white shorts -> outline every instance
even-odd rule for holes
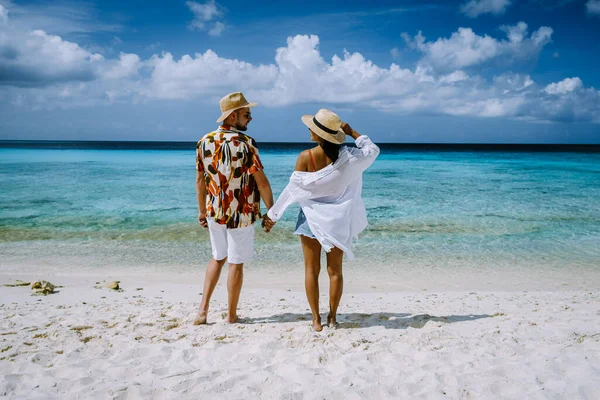
[[[254,247],[254,238],[255,230],[253,225],[246,227],[231,229],[227,229],[225,225],[216,223],[213,218],[207,218],[209,232],[212,250],[212,254],[215,260],[221,260],[228,257],[228,263],[235,264],[240,264],[248,262],[253,259]]]

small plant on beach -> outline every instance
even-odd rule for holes
[[[179,327],[179,323],[177,322],[174,323],[169,325],[165,328],[165,331],[168,331],[173,329]]]
[[[83,331],[84,330],[91,329],[94,327],[90,326],[75,326],[70,329],[79,332]]]

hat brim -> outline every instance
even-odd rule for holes
[[[259,104],[255,102],[251,102],[244,105],[233,108],[222,113],[222,115],[218,118],[216,122],[219,123],[225,120],[232,112],[242,108],[247,108],[254,107],[258,105]]]
[[[337,144],[343,144],[346,139],[346,135],[342,129],[339,129],[336,134],[332,134],[324,131],[321,128],[317,127],[313,120],[314,115],[305,115],[301,117],[302,122],[313,132],[323,139],[330,142]]]

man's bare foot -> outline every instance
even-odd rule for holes
[[[193,323],[193,325],[202,325],[207,323],[207,313],[205,312],[199,312],[195,319]]]
[[[318,332],[322,331],[323,327],[321,323],[321,321],[320,316],[319,318],[313,319],[312,326],[315,331]]]

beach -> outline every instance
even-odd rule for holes
[[[243,2],[214,0],[146,1],[0,0],[0,400],[214,400],[600,400],[600,73],[600,0],[532,0]]]
[[[224,275],[217,287],[206,327],[191,325],[199,302],[203,275],[172,277],[156,274],[146,278],[123,271],[121,275],[59,274],[43,277],[43,270],[29,276],[3,272],[0,278],[2,285],[19,280],[46,278],[59,287],[53,295],[32,296],[30,287],[1,287],[0,394],[8,398],[165,399],[230,398],[337,398],[341,399],[420,398],[484,398],[595,399],[600,395],[600,292],[594,282],[576,290],[514,291],[499,290],[469,291],[415,289],[395,291],[355,282],[344,292],[337,327],[315,332],[311,329],[309,308],[301,285],[301,272],[287,285],[278,280],[270,287],[268,275],[246,270],[247,282],[243,290],[239,313],[244,323],[226,324],[226,292]],[[326,275],[321,278],[321,310],[324,318],[327,308]],[[106,283],[120,279],[121,292],[105,288]]]

